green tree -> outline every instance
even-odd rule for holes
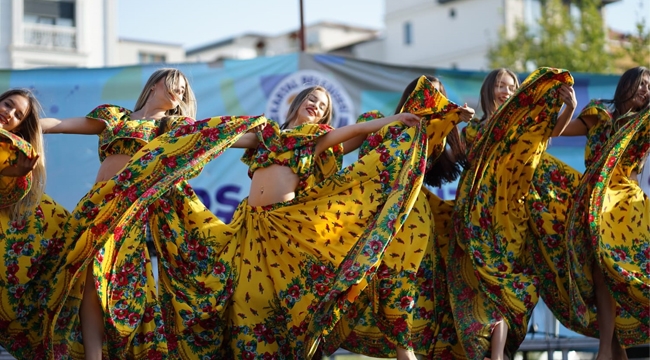
[[[624,54],[630,57],[631,61],[636,65],[650,67],[650,30],[646,30],[646,22],[644,17],[636,23],[636,33],[626,37],[623,47]]]
[[[514,37],[508,37],[504,28],[500,32],[498,42],[488,51],[488,58],[492,67],[507,67],[520,72],[528,71],[541,66],[548,66],[564,68],[574,71],[602,73],[611,72],[614,62],[619,55],[607,53],[607,41],[604,23],[599,7],[602,0],[540,0],[541,10],[535,27],[529,26],[522,22],[517,23]],[[571,4],[577,11],[577,15],[571,15]]]

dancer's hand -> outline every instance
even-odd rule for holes
[[[0,171],[0,175],[4,176],[13,177],[21,177],[25,176],[31,172],[35,167],[38,161],[39,157],[38,154],[32,158],[28,157],[22,153],[18,153],[17,162],[15,165],[7,167]]]
[[[414,126],[418,125],[420,122],[420,117],[411,113],[398,113],[400,114],[392,115],[398,118],[396,120],[401,122],[406,125],[411,127]]]
[[[568,85],[562,85],[559,89],[558,91],[559,97],[565,104],[569,109],[575,109],[577,106],[577,101],[573,87]]]
[[[475,110],[472,108],[468,107],[467,103],[465,103],[463,107],[459,107],[459,116],[462,122],[468,122],[473,118],[475,114]]]

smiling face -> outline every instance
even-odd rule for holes
[[[646,73],[643,74],[639,85],[633,97],[630,101],[630,105],[632,109],[639,110],[649,104],[650,98],[650,74]]]
[[[295,126],[307,123],[317,123],[321,121],[325,115],[330,105],[328,96],[324,91],[317,89],[309,94],[302,103],[299,108],[295,122]]]
[[[497,106],[500,106],[508,100],[514,93],[517,87],[515,80],[509,73],[505,72],[501,72],[497,78],[494,88],[494,99]]]
[[[176,108],[184,98],[187,85],[184,77],[178,77],[177,81],[170,84],[171,88],[168,87],[168,81],[164,78],[159,80],[152,88],[152,97],[161,104],[168,110]]]
[[[30,104],[29,99],[22,95],[14,94],[5,98],[0,101],[0,128],[1,128],[7,131],[14,132],[18,129],[23,120],[29,115],[30,109]]]

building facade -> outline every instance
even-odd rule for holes
[[[60,67],[92,67],[116,65],[116,29],[115,12],[116,0],[0,0],[0,68],[9,68],[18,69],[53,66]]]
[[[515,35],[517,22],[523,22],[534,28],[540,12],[540,0],[385,0],[385,28],[381,42],[361,44],[350,51],[355,57],[368,60],[380,60],[392,64],[473,70],[487,70],[489,66],[487,57],[488,49],[498,41],[500,31],[504,30],[507,37]],[[603,6],[619,0],[602,0]]]
[[[180,63],[185,61],[185,51],[182,45],[127,39],[119,39],[117,35],[117,0],[0,0],[0,69],[24,69],[42,67],[99,67],[129,65],[144,63]]]
[[[196,62],[211,62],[226,59],[249,59],[258,56],[271,56],[300,51],[300,42],[298,30],[274,36],[259,34],[245,34],[205,45],[188,50],[186,54],[187,61]],[[321,22],[305,27],[305,51],[319,53],[326,53],[376,39],[379,34],[378,30],[359,27],[329,22]]]

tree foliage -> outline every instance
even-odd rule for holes
[[[623,54],[629,56],[630,60],[636,65],[650,67],[650,30],[646,30],[646,23],[645,19],[642,19],[636,23],[636,32],[625,38],[625,42],[623,45]]]
[[[501,30],[496,44],[488,51],[488,57],[493,68],[500,67],[507,67],[516,71],[525,72],[541,66],[548,66],[564,68],[579,72],[605,73],[613,71],[615,60],[622,55],[614,52],[608,52],[607,38],[603,18],[599,8],[601,0],[540,0],[540,15],[533,27],[521,22],[516,23],[515,36],[507,36],[505,28]]]

